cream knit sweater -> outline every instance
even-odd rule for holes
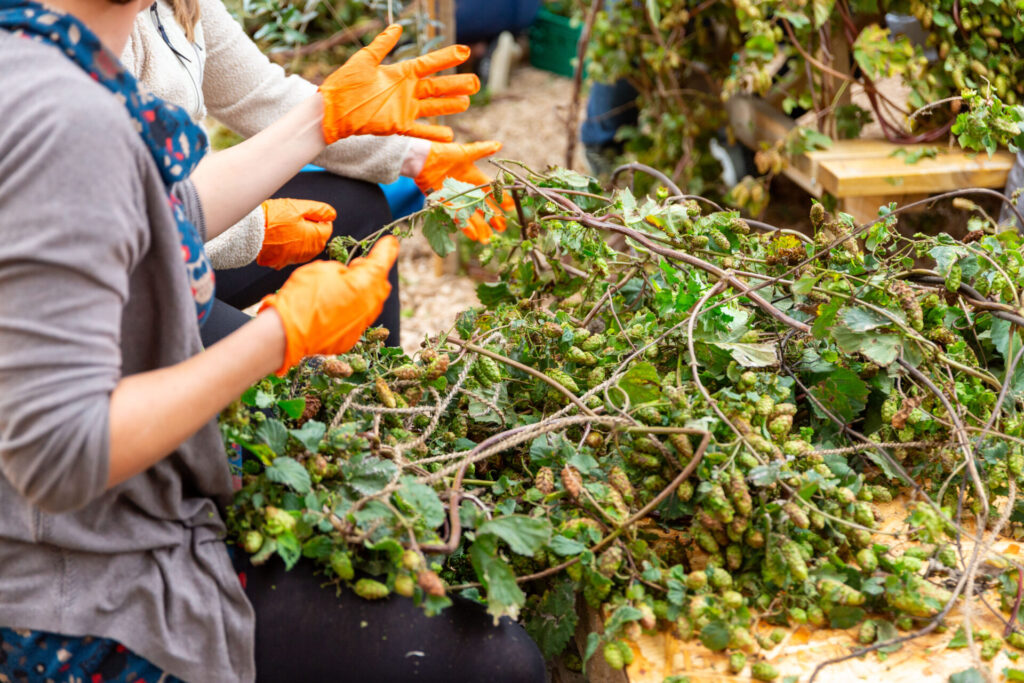
[[[163,99],[185,108],[200,126],[208,114],[232,130],[247,137],[259,132],[316,91],[316,86],[296,75],[287,76],[281,67],[271,62],[248,37],[219,0],[200,0],[201,16],[193,44],[187,40],[166,0],[157,0],[150,10],[140,12],[122,57],[123,64],[149,90]],[[372,182],[392,182],[397,178],[410,143],[409,139],[398,136],[388,137],[359,136],[341,140],[329,146],[314,162],[333,173]],[[206,244],[214,268],[237,268],[252,262],[261,248],[265,226],[263,211],[259,206],[243,220]],[[166,37],[161,36],[161,25]]]

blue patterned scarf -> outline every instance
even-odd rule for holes
[[[188,177],[204,155],[207,145],[206,135],[190,118],[185,111],[141,90],[135,78],[124,69],[120,62],[82,22],[74,17],[26,0],[0,0],[0,27],[22,37],[51,44],[122,101],[134,121],[141,137],[154,159],[168,191],[168,202],[178,228],[187,275],[200,326],[208,319],[214,298],[214,276],[198,230],[187,216],[182,205],[170,191],[174,184]]]

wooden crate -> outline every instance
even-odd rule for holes
[[[792,160],[783,173],[813,196],[820,198],[826,191],[840,200],[840,209],[853,215],[858,222],[865,222],[877,216],[878,207],[893,201],[904,203],[932,194],[967,187],[1003,188],[1014,161],[1014,154],[1000,150],[991,157],[958,149],[939,149],[939,155],[908,164],[905,158],[937,145],[921,144],[899,145],[882,140],[835,140],[829,149],[805,153]],[[747,147],[756,150],[764,143],[772,144],[786,136],[796,123],[757,97],[734,97],[728,105],[731,123],[736,136]]]

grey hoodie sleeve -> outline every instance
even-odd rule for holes
[[[120,342],[123,308],[129,296],[129,275],[149,247],[148,221],[141,182],[144,150],[117,100],[96,97],[97,84],[56,74],[47,88],[32,93],[33,107],[0,108],[0,246],[0,472],[28,501],[47,511],[62,512],[80,508],[105,492],[109,468],[109,400],[121,376]]]

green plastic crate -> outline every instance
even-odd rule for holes
[[[533,67],[571,78],[574,74],[573,60],[576,56],[577,45],[582,31],[582,24],[565,17],[554,14],[541,7],[529,31],[530,45],[530,62]]]

